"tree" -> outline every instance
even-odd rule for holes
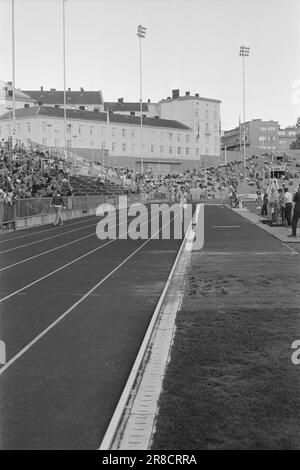
[[[300,129],[300,117],[298,117],[296,124],[296,128],[299,129]]]
[[[296,140],[291,143],[290,145],[290,149],[300,149],[300,133],[296,136]]]

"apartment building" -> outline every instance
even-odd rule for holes
[[[281,129],[278,121],[270,120],[254,119],[245,123],[245,132],[244,129],[244,125],[242,124],[233,129],[224,132],[222,139],[222,146],[229,150],[239,150],[244,144],[244,134],[247,154],[260,154],[275,151],[281,151],[288,152],[290,148],[290,143],[296,138],[297,128],[290,126],[285,129]]]
[[[169,173],[173,171],[177,171],[183,166],[189,166],[193,164],[192,144],[192,130],[184,124],[174,120],[155,118],[143,118],[142,129],[139,117],[117,114],[68,109],[66,125],[67,147],[72,151],[89,158],[93,155],[93,159],[101,161],[104,153],[106,154],[106,162],[119,165],[140,169],[142,156],[145,169],[159,166],[161,172]],[[60,149],[64,147],[64,109],[47,106],[37,106],[16,110],[15,133],[15,139],[28,145],[32,142],[48,147]],[[0,117],[0,139],[7,139],[13,135],[11,116],[7,113]]]

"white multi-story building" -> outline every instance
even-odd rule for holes
[[[82,156],[102,161],[104,153],[107,164],[108,163],[131,167],[139,171],[142,157],[144,165],[144,169],[151,168],[162,173],[171,173],[184,167],[195,166],[192,151],[192,130],[184,124],[177,121],[157,118],[143,118],[142,130],[139,117],[116,114],[75,110],[67,110],[67,147],[74,152],[78,152]],[[38,106],[16,110],[15,133],[15,140],[26,144],[35,143],[47,147],[60,149],[64,148],[64,110],[47,106]],[[7,113],[0,117],[0,139],[8,139],[12,134],[12,119]]]
[[[142,142],[142,148],[134,140],[130,143],[122,142],[122,148],[127,149],[119,152],[120,143],[112,141],[113,145],[105,147],[111,158],[134,158],[137,153],[150,152],[149,158],[154,158],[155,155],[162,160],[182,159],[182,165],[195,167],[217,162],[220,157],[220,141],[221,137],[220,106],[221,101],[202,97],[197,94],[191,97],[190,92],[186,92],[184,96],[180,96],[179,89],[172,90],[172,96],[162,100],[158,103],[151,103],[150,99],[142,103],[142,114],[144,119],[151,118],[155,124],[148,126],[161,128],[166,126],[168,120],[170,128],[177,128],[181,124],[183,129],[188,128],[190,133],[184,139],[180,132],[176,133],[176,139],[171,137],[169,149],[165,142],[158,143],[156,133],[152,130],[151,138],[147,138],[148,144]],[[135,127],[140,125],[140,102],[125,102],[123,98],[119,98],[116,102],[103,102],[102,91],[86,91],[82,88],[78,91],[73,91],[69,88],[66,92],[66,109],[72,111],[88,112],[80,115],[84,123],[79,126],[87,126],[87,121],[97,121],[101,129],[100,121],[106,120],[106,115],[103,111],[109,112],[112,117],[112,121],[119,120],[118,124],[122,124],[122,118],[131,118],[126,125]],[[17,115],[21,120],[17,125],[20,129],[25,118],[31,114],[30,120],[35,111],[30,112],[21,110],[33,107],[39,109],[38,114],[40,120],[41,115],[49,115],[49,119],[57,119],[64,105],[64,92],[53,89],[45,90],[41,86],[40,90],[28,90],[22,91],[15,89],[15,107],[21,111]],[[22,128],[24,138],[34,140],[38,143],[51,146],[63,147],[62,131],[56,131],[56,135],[51,139],[53,124],[44,122],[44,130],[42,134],[37,134],[33,137],[26,135],[26,126]],[[4,104],[0,110],[0,114],[8,112],[8,117],[12,120],[12,86],[3,82],[5,95]],[[90,140],[86,139],[78,132],[78,136],[67,139],[71,147],[77,146],[82,153],[88,153],[91,147]],[[103,149],[103,142],[107,145],[108,139],[100,139],[97,143],[93,138],[95,149]],[[44,108],[49,108],[57,110],[56,117],[48,111]],[[78,119],[73,113],[69,120]],[[16,128],[16,139],[20,137]],[[95,125],[91,124],[90,129]],[[58,144],[54,145],[53,140]],[[99,116],[95,116],[98,112]]]
[[[9,111],[12,115],[13,103],[13,91],[12,82],[5,82],[2,80],[0,80],[0,115],[1,115]],[[35,100],[30,97],[23,92],[19,90],[15,89],[15,109],[22,108],[26,108],[32,106],[36,104]]]
[[[60,90],[58,92],[56,89],[44,90],[42,85],[39,90],[20,90],[15,88],[15,109],[32,107],[38,105],[59,108],[64,107],[64,92]],[[97,91],[87,91],[82,88],[79,90],[72,90],[69,87],[66,91],[66,108],[100,112],[104,111],[104,104],[101,90]],[[7,112],[7,110],[13,107],[13,91],[12,82],[5,82],[0,79],[0,115]]]
[[[221,101],[214,99],[200,97],[197,92],[193,97],[188,90],[184,96],[180,96],[179,89],[172,90],[172,97],[162,100],[158,104],[160,118],[167,119],[177,120],[183,123],[192,129],[193,133],[192,140],[192,152],[196,160],[203,156],[207,162],[209,157],[220,157],[221,131],[220,106]]]

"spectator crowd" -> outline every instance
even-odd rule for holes
[[[10,142],[6,142],[2,140],[0,143],[0,199],[6,203],[13,204],[14,200],[18,199],[29,198],[53,197],[55,191],[59,191],[63,195],[70,196],[72,192],[69,181],[70,166],[65,161],[56,156],[38,149],[26,149],[22,146],[11,147]]]

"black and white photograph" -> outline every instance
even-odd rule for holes
[[[0,0],[0,450],[90,450],[99,465],[119,465],[132,468],[142,465],[203,465],[202,451],[300,451],[300,205],[300,0]]]

